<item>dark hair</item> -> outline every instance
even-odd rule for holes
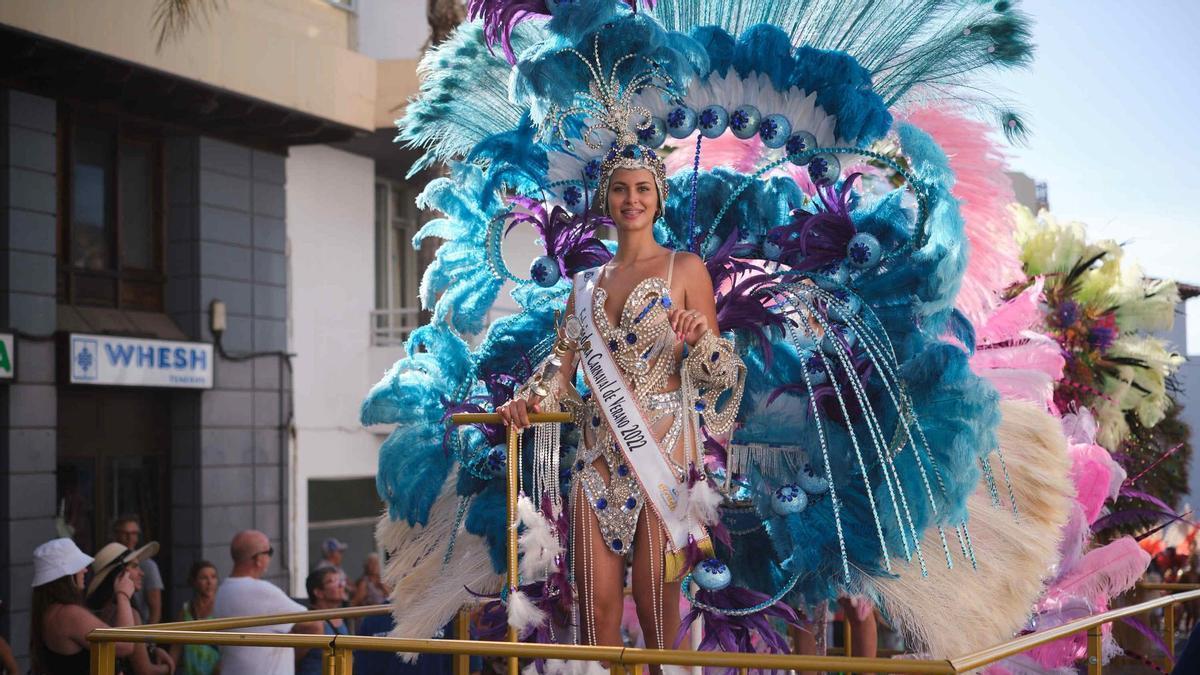
[[[331,567],[319,567],[311,572],[306,579],[306,590],[310,603],[315,603],[316,599],[314,594],[317,589],[323,586],[327,577],[332,574],[338,574],[337,570]]]
[[[107,575],[91,593],[86,595],[84,603],[87,608],[97,615],[106,608],[108,604],[114,597],[116,580],[125,569],[125,565],[121,564]]]
[[[47,658],[47,649],[43,634],[43,626],[46,613],[52,605],[77,605],[82,603],[82,592],[75,584],[73,575],[66,575],[47,583],[34,587],[32,593],[30,620],[30,653],[34,672],[42,672]]]
[[[216,569],[215,565],[211,562],[207,560],[200,560],[193,563],[189,569],[187,579],[189,586],[195,583],[201,571],[208,568]]]

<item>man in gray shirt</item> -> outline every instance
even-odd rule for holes
[[[160,623],[162,619],[162,596],[164,583],[157,564],[151,559],[144,559],[139,566],[143,572],[142,590],[135,592],[131,600],[132,607],[141,615],[143,623],[150,624]],[[133,551],[137,548],[142,534],[139,517],[135,514],[122,515],[112,523],[112,539]]]

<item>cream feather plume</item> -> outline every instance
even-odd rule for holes
[[[1042,590],[1042,578],[1057,560],[1059,539],[1070,510],[1073,494],[1065,438],[1056,419],[1029,403],[1001,402],[1002,420],[998,433],[1020,514],[1015,519],[1009,504],[993,507],[989,491],[982,482],[968,502],[970,534],[979,568],[960,558],[952,569],[943,564],[929,564],[929,577],[924,579],[916,565],[899,565],[896,578],[874,578],[866,590],[875,592],[889,616],[918,649],[936,658],[955,657],[1008,639],[1023,626]],[[926,532],[924,545],[933,551],[941,548],[937,532],[933,528]],[[988,457],[997,476],[1002,471],[994,452]]]

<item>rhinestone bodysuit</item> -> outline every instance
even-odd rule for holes
[[[686,479],[686,469],[670,455],[678,443],[684,424],[680,390],[662,391],[671,376],[680,372],[676,351],[678,340],[669,323],[667,314],[671,307],[669,274],[668,279],[649,277],[638,283],[628,297],[616,325],[612,325],[604,308],[608,293],[597,285],[594,298],[596,326],[620,370],[632,387],[634,395],[680,483]],[[631,466],[627,465],[595,399],[590,396],[569,406],[579,427],[584,430],[584,442],[572,470],[573,482],[578,483],[597,518],[607,549],[626,556],[632,549],[634,534],[645,497]],[[594,464],[600,457],[605,461],[609,476],[607,483]],[[579,494],[572,485],[572,494]]]

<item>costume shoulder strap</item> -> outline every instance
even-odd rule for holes
[[[674,261],[676,254],[676,250],[672,250],[668,262],[668,272],[666,282],[667,282],[668,292],[671,287],[672,282]]]

